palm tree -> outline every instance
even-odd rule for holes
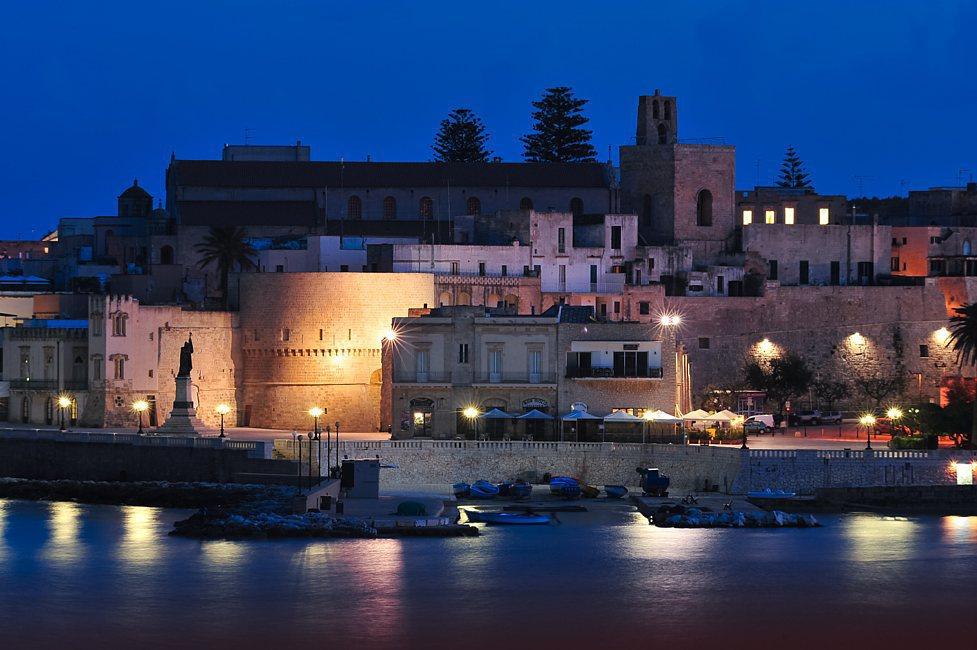
[[[950,335],[947,343],[956,354],[958,364],[977,367],[977,303],[972,303],[955,309],[956,315],[950,318]],[[970,447],[974,449],[977,442],[977,392],[975,392],[972,416],[970,440]]]
[[[209,232],[194,248],[202,256],[198,262],[198,268],[204,268],[216,263],[220,280],[220,287],[223,303],[226,308],[228,299],[228,277],[231,270],[238,266],[242,270],[256,268],[255,258],[258,253],[248,240],[244,229],[236,226],[216,226],[211,228]]]

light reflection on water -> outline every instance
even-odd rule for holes
[[[929,648],[943,632],[950,638],[977,632],[967,599],[947,599],[948,588],[977,581],[977,518],[938,517],[890,518],[864,514],[825,518],[827,527],[810,530],[660,530],[626,507],[614,512],[559,515],[561,524],[544,527],[484,528],[480,538],[359,540],[197,541],[165,535],[185,513],[149,508],[0,501],[0,648],[56,645],[148,648],[197,647],[273,648],[288,645],[371,648],[404,647],[608,647],[667,638],[670,648],[707,647],[720,629],[724,648],[753,644],[761,620],[764,639],[789,640],[792,648],[824,644],[839,634],[852,643],[864,637],[863,647],[897,647],[925,629]],[[812,626],[812,617],[830,624]]]

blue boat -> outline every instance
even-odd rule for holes
[[[526,499],[530,497],[534,487],[528,483],[516,483],[511,485],[509,492],[509,496],[514,499]]]
[[[510,525],[543,525],[551,523],[551,519],[548,515],[544,515],[526,512],[525,513],[507,512],[482,512],[466,510],[466,515],[469,521],[491,524]]]
[[[499,490],[498,495],[503,497],[510,496],[510,491],[513,484],[508,482],[504,482],[497,484]]]
[[[625,497],[629,491],[625,486],[619,485],[605,485],[604,488],[607,498],[618,499]]]
[[[582,492],[581,487],[578,481],[571,477],[558,476],[551,479],[550,484],[551,493],[557,496],[568,498],[578,498]]]
[[[479,480],[472,484],[470,488],[470,497],[478,499],[494,499],[499,493],[499,489],[496,485],[484,480]]]
[[[460,483],[456,483],[452,486],[453,490],[453,493],[456,498],[467,498],[470,494],[470,490],[471,486],[467,483],[461,482]]]

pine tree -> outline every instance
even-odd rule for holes
[[[520,138],[524,146],[524,159],[533,162],[594,162],[597,154],[591,143],[592,130],[581,128],[590,121],[583,113],[583,108],[589,100],[575,98],[570,88],[561,86],[547,89],[541,99],[531,103],[537,109],[532,115],[534,121],[532,133]]]
[[[781,167],[780,178],[777,182],[778,187],[799,189],[800,188],[808,188],[813,189],[810,179],[810,175],[804,168],[804,163],[797,154],[792,145],[787,147],[784,160]]]
[[[435,153],[435,160],[442,162],[487,162],[491,153],[485,146],[489,136],[481,119],[470,110],[466,108],[459,108],[452,111],[447,118],[441,121],[439,130],[435,137],[432,148]]]

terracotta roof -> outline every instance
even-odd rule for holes
[[[431,187],[448,186],[489,187],[576,187],[603,188],[612,186],[609,171],[603,163],[430,163],[404,162],[380,163],[372,162],[240,161],[174,160],[168,172],[169,181],[178,186],[215,187],[265,187],[269,188],[300,187],[322,188],[327,187]]]

